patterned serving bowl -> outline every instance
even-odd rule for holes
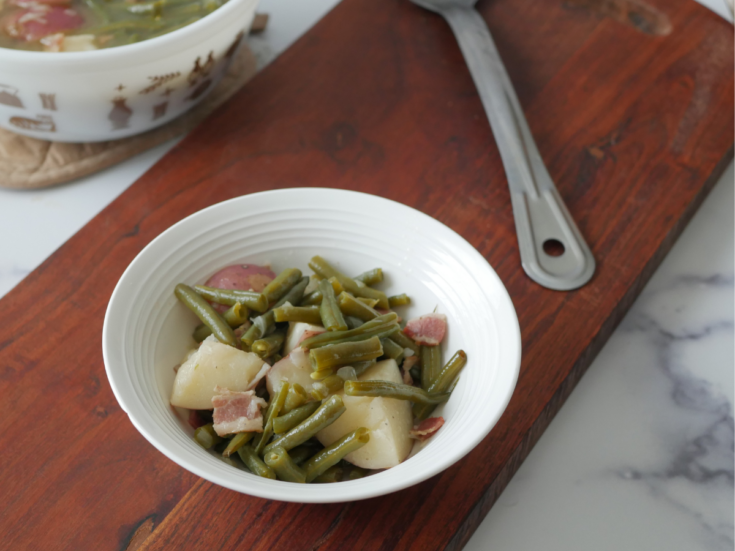
[[[65,142],[85,142],[113,140],[141,133],[166,123],[196,105],[216,84],[224,74],[252,22],[258,0],[229,0],[226,4],[197,22],[164,35],[137,43],[113,48],[79,52],[37,52],[0,48],[0,126],[17,133],[41,139]]]

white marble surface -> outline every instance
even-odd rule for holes
[[[733,549],[733,169],[732,164],[663,264],[467,546],[467,550],[625,551],[698,551]],[[169,150],[174,140],[104,172],[56,188],[23,192],[0,190],[0,297],[6,293]],[[271,61],[339,0],[262,0],[260,10],[272,14],[267,32],[250,40],[262,66]],[[727,0],[700,0],[729,20]]]

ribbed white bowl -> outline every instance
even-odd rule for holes
[[[520,331],[513,305],[499,278],[481,255],[459,235],[432,218],[402,204],[366,194],[340,190],[303,188],[264,192],[233,199],[202,210],[171,227],[142,250],[122,276],[109,302],[103,330],[103,353],[108,378],[118,401],[142,435],[166,456],[188,470],[216,484],[248,494],[276,500],[315,503],[337,502],[368,498],[402,489],[431,477],[459,460],[483,439],[494,426],[509,401],[517,379],[520,363]],[[233,263],[271,263],[275,272],[294,266],[309,274],[308,260],[318,253],[351,275],[379,266],[387,276],[382,286],[389,294],[408,293],[413,301],[403,315],[413,316],[433,311],[435,307],[448,316],[449,330],[443,346],[445,360],[459,348],[466,350],[469,361],[450,400],[439,412],[447,423],[420,451],[398,466],[361,480],[335,484],[301,485],[264,479],[229,465],[196,445],[192,439],[193,431],[168,403],[176,366],[192,343],[190,334],[199,321],[174,298],[173,289],[178,282],[202,283],[217,269]]]

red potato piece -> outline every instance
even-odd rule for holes
[[[0,26],[9,36],[30,42],[39,40],[46,36],[79,28],[84,22],[83,17],[73,9],[69,8],[39,4],[27,9],[21,9],[11,14],[2,20]]]
[[[190,410],[189,414],[188,423],[192,428],[196,429],[207,424],[207,421],[203,419],[197,410]]]
[[[447,325],[447,317],[443,314],[433,313],[414,318],[408,321],[403,331],[406,335],[414,340],[417,344],[431,346],[435,346],[441,343],[446,333]]]
[[[223,289],[228,289],[251,290],[257,292],[261,292],[277,275],[269,268],[252,264],[240,264],[228,266],[220,270],[210,277],[205,284],[206,286]],[[228,307],[223,305],[213,304],[214,309],[221,313],[226,311]]]
[[[410,437],[423,441],[426,440],[435,434],[443,425],[445,421],[444,421],[443,417],[431,417],[423,421],[416,427],[409,432]]]
[[[7,4],[10,5],[22,8],[33,8],[37,6],[43,5],[58,6],[71,6],[71,0],[8,0]]]
[[[266,400],[256,397],[254,391],[236,392],[217,386],[215,390],[216,394],[212,399],[214,428],[215,432],[220,436],[242,432],[263,432],[263,421],[261,409],[267,406]]]

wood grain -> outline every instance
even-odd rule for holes
[[[598,272],[590,285],[565,294],[544,289],[530,281],[521,270],[505,176],[484,113],[453,37],[441,19],[404,1],[346,0],[0,301],[0,448],[3,452],[0,515],[0,540],[10,549],[264,549],[459,549],[466,542],[675,240],[733,154],[733,28],[690,0],[655,1],[674,29],[668,36],[653,36],[576,6],[527,0],[484,2],[480,6],[509,70],[544,160],[598,261]],[[250,192],[293,186],[326,186],[366,191],[411,205],[437,218],[467,238],[493,265],[510,292],[521,322],[524,356],[518,386],[505,414],[490,435],[462,461],[426,482],[393,495],[355,503],[317,506],[271,502],[234,493],[197,479],[165,458],[139,436],[116,404],[103,375],[100,335],[105,307],[117,279],[138,252],[169,225],[210,204]]]

